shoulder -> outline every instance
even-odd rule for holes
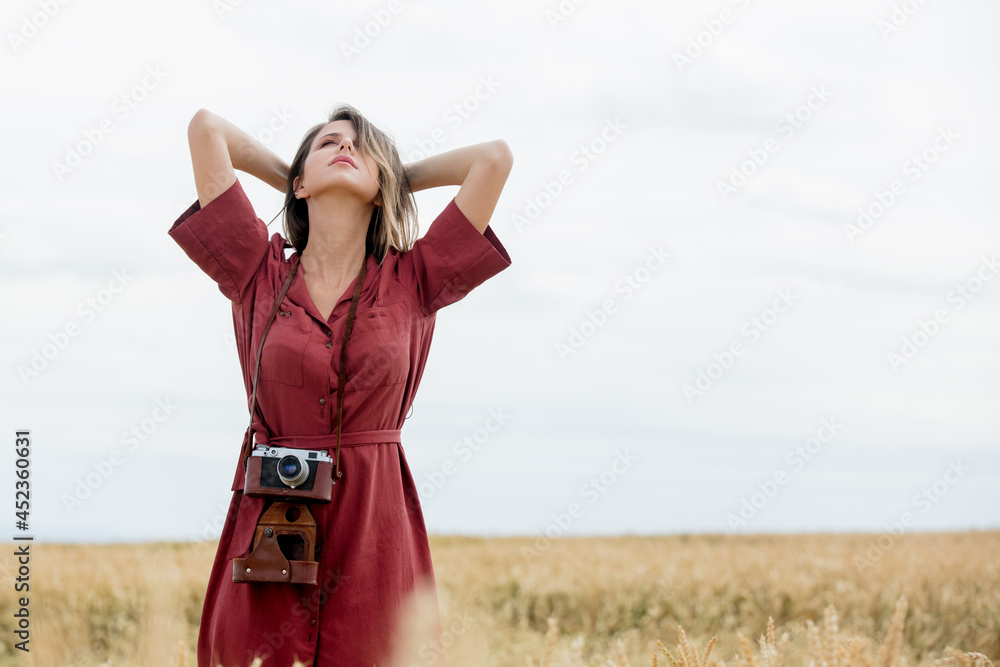
[[[292,245],[284,238],[280,232],[275,231],[271,235],[268,242],[267,252],[265,254],[264,265],[273,276],[283,280],[285,276],[290,270],[297,253]]]
[[[293,256],[295,252],[293,246],[284,238],[280,232],[275,231],[271,235],[269,241],[269,248],[268,255],[273,256],[275,260],[290,264]]]

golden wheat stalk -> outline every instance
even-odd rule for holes
[[[660,639],[657,639],[656,642],[665,656],[667,657],[673,667],[683,667],[666,648],[663,644]],[[683,659],[683,656],[678,656],[682,659]]]
[[[742,650],[742,655],[745,660],[748,667],[758,667],[757,661],[753,654],[752,646],[749,640],[741,633],[737,633],[737,638]],[[737,655],[737,659],[741,656]]]
[[[961,667],[993,667],[993,663],[986,655],[976,652],[964,652],[949,646],[944,650],[949,656],[934,662],[940,665],[957,663]]]
[[[907,601],[905,595],[900,595],[897,601],[893,615],[890,620],[883,645],[880,649],[877,661],[879,667],[898,667],[901,663],[900,657],[903,639],[903,632],[907,608]]]
[[[553,616],[549,616],[547,620],[548,629],[546,635],[546,642],[541,663],[541,667],[552,667],[552,655],[557,640],[558,632],[558,620]]]
[[[682,627],[678,624],[678,653],[684,655],[686,662],[689,667],[700,667],[698,661],[697,654],[692,645],[687,640],[686,634]]]
[[[627,656],[627,652],[625,648],[624,643],[621,639],[617,639],[617,645],[619,656],[618,667],[630,667],[630,663]]]
[[[702,657],[701,664],[704,667],[709,667],[709,656],[712,650],[717,643],[718,637],[716,636],[712,636],[709,641],[704,652]]]
[[[577,667],[583,664],[583,649],[585,642],[585,638],[583,634],[579,634],[570,645],[568,659],[566,664],[572,667]]]
[[[829,604],[825,609],[824,618],[823,653],[825,662],[832,667],[838,665],[837,648],[839,644],[839,619],[835,608],[833,604]]]

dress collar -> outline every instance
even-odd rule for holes
[[[296,269],[296,273],[286,295],[298,305],[303,307],[309,315],[325,327],[330,327],[346,316],[348,311],[357,281],[357,274],[351,281],[335,305],[328,321],[324,320],[312,299],[305,282],[303,271],[301,265]],[[362,303],[376,280],[376,275],[380,267],[373,254],[369,253],[366,257],[366,273],[360,296]],[[291,262],[299,255],[295,251],[288,259],[286,265],[290,271]]]

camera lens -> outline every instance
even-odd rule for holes
[[[309,472],[309,468],[305,461],[295,455],[286,455],[279,460],[277,464],[277,470],[279,478],[284,484],[293,488],[302,484],[308,479]]]

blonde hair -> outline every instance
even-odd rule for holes
[[[367,120],[359,111],[349,104],[340,104],[334,110],[327,121],[316,125],[307,132],[290,165],[284,208],[284,229],[286,240],[301,254],[308,240],[309,224],[306,200],[295,198],[293,185],[295,178],[301,176],[304,163],[310,152],[310,148],[318,132],[331,122],[338,120],[351,120],[357,134],[356,150],[373,156],[378,166],[379,191],[382,197],[382,205],[375,207],[366,236],[366,254],[374,254],[380,265],[389,247],[401,252],[411,249],[418,232],[416,203],[394,140]]]

